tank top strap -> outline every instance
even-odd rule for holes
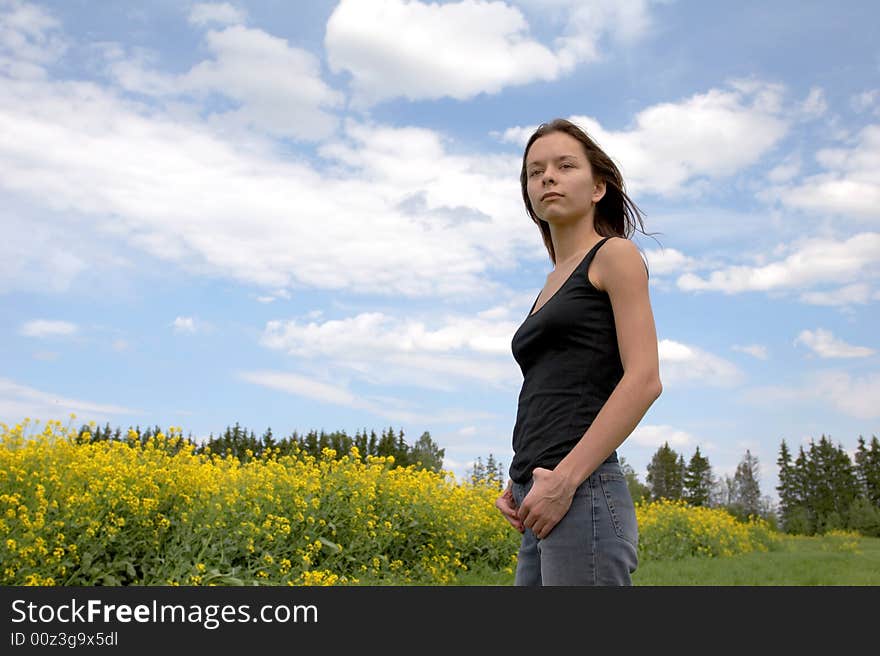
[[[581,266],[585,266],[588,268],[596,253],[611,237],[604,237],[591,248],[581,262]]]

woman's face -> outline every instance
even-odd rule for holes
[[[526,159],[527,191],[531,205],[538,217],[550,223],[584,217],[589,213],[593,204],[598,202],[604,194],[604,183],[597,184],[592,175],[592,169],[581,142],[564,132],[552,132],[535,140],[529,150]]]

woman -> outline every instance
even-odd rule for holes
[[[521,174],[522,193],[528,212],[540,229],[554,269],[512,341],[513,354],[524,374],[513,438],[514,451],[508,487],[495,503],[507,520],[523,534],[515,578],[515,585],[631,585],[631,574],[637,567],[638,532],[634,506],[615,450],[626,439],[661,392],[656,332],[649,299],[647,268],[630,236],[642,221],[638,209],[626,195],[621,175],[615,164],[584,131],[569,121],[558,119],[539,127],[526,144]]]

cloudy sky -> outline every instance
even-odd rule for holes
[[[198,439],[238,422],[259,434],[395,428],[412,444],[426,430],[446,451],[446,467],[460,475],[490,452],[507,466],[521,376],[509,344],[552,268],[538,231],[522,207],[518,178],[522,146],[535,125],[559,116],[577,121],[616,159],[654,237],[635,236],[649,263],[664,392],[619,451],[641,474],[663,441],[689,459],[698,445],[719,475],[732,474],[747,448],[760,459],[762,492],[773,497],[780,440],[796,447],[826,434],[852,452],[860,435],[880,434],[880,50],[874,37],[880,13],[875,3],[757,2],[523,0],[434,2],[391,0],[293,3],[279,0],[225,3],[0,0],[0,420],[11,425],[26,418],[119,426],[178,426]]]

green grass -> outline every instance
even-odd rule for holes
[[[782,549],[773,552],[743,554],[731,557],[710,559],[692,557],[677,561],[659,561],[644,563],[633,576],[634,585],[673,586],[700,585],[723,586],[746,585],[750,586],[771,585],[797,586],[880,585],[880,538],[859,538],[855,540],[831,536],[811,537],[785,537]]]
[[[855,539],[836,536],[805,537],[801,536],[786,536],[781,548],[775,551],[744,554],[723,558],[706,558],[692,557],[675,561],[643,562],[633,576],[633,584],[644,586],[688,586],[692,585],[729,586],[745,585],[749,586],[772,585],[795,586],[880,585],[880,538],[864,537]],[[513,576],[507,573],[487,570],[476,570],[459,575],[457,585],[493,586],[498,585],[513,585]]]

